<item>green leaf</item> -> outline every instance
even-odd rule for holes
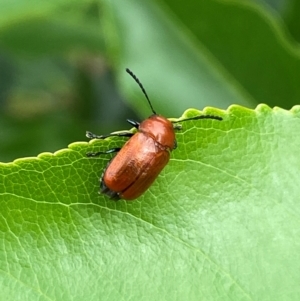
[[[183,130],[177,134],[178,148],[172,154],[172,159],[155,182],[145,194],[133,202],[120,201],[114,202],[98,194],[99,186],[98,179],[109,158],[87,158],[85,153],[89,151],[104,150],[121,144],[121,138],[110,138],[103,141],[79,142],[55,153],[44,153],[35,158],[26,158],[0,165],[0,267],[1,298],[8,300],[222,300],[299,300],[300,293],[299,208],[300,132],[300,107],[295,107],[290,111],[260,105],[255,111],[233,105],[226,111],[208,108],[202,113],[222,116],[224,121],[208,120],[190,121],[183,123]],[[184,117],[200,114],[195,110],[185,111]]]

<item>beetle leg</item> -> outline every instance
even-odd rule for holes
[[[113,133],[105,135],[99,135],[99,136],[88,131],[86,131],[86,137],[90,139],[104,139],[108,137],[116,136],[121,137],[131,137],[135,134],[129,131],[126,131],[117,133]]]
[[[104,151],[96,152],[90,152],[86,153],[87,157],[94,157],[98,156],[102,154],[108,154],[120,151],[122,149],[120,148],[114,148],[110,149],[106,151],[102,152]]]
[[[100,182],[100,193],[105,194],[112,200],[117,201],[120,199],[119,193],[111,190],[107,187],[103,179],[103,177]]]
[[[134,126],[134,127],[138,129],[140,125],[140,123],[136,121],[131,119],[127,119],[127,122]]]
[[[181,130],[182,129],[182,125],[180,124],[175,124],[177,123],[173,124],[174,131],[175,130]]]
[[[111,190],[106,186],[104,179],[104,175],[107,169],[111,162],[112,161],[109,161],[100,178],[100,191],[99,193],[105,194],[111,199],[115,201],[118,201],[120,198],[119,193]]]

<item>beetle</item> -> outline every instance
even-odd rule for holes
[[[152,112],[152,115],[140,123],[127,118],[127,122],[137,129],[137,132],[125,131],[108,134],[99,136],[87,131],[86,136],[91,139],[103,139],[115,136],[129,138],[122,148],[113,148],[103,152],[90,152],[86,154],[89,158],[105,154],[118,153],[109,162],[102,174],[100,180],[100,193],[106,194],[110,199],[115,200],[123,199],[128,200],[134,200],[144,193],[151,185],[168,162],[170,158],[170,154],[177,146],[175,134],[175,129],[181,129],[178,125],[173,125],[174,122],[156,113],[142,84],[133,72],[127,68],[126,71],[136,82],[139,86],[147,100]],[[206,115],[201,115],[176,121],[176,123],[190,120],[205,119],[223,120],[220,116]]]

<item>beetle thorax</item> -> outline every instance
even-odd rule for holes
[[[151,115],[150,117],[146,119],[140,124],[139,129],[140,132],[147,134],[152,137],[155,141],[163,146],[167,147],[171,150],[175,149],[174,148],[175,142],[175,134],[174,130],[173,125],[169,120],[162,116],[158,115]]]

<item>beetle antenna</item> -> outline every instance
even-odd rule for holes
[[[190,120],[206,119],[213,119],[221,121],[223,120],[223,118],[219,116],[211,115],[198,115],[200,116],[196,116],[189,118],[187,118],[182,120],[176,121],[172,121],[172,123],[178,123]]]
[[[136,76],[130,69],[126,68],[126,72],[134,79],[141,89],[146,98],[147,99],[151,109],[154,115],[158,115],[157,114],[153,108],[153,107],[147,94],[142,84]]]

